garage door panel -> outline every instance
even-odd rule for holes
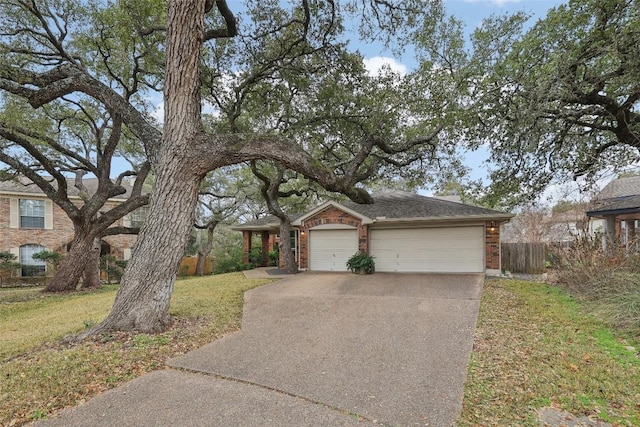
[[[395,229],[371,230],[370,250],[372,255],[376,257],[376,271],[436,272],[484,272],[484,229],[481,225],[471,227],[455,227],[408,229]]]
[[[310,230],[309,239],[309,265],[311,270],[318,271],[347,271],[346,262],[358,250],[357,231],[349,229],[340,229],[338,230]]]

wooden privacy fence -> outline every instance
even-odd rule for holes
[[[508,271],[513,273],[540,274],[544,273],[546,269],[546,243],[501,243],[501,249],[502,253],[501,260],[501,265],[502,271]]]

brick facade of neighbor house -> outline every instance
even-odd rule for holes
[[[500,253],[500,226],[495,224],[492,220],[485,223],[485,265],[487,270],[500,270],[501,266]]]
[[[356,228],[358,231],[358,250],[368,252],[368,226],[362,224],[362,220],[333,206],[328,206],[327,208],[306,219],[302,223],[300,237],[300,268],[304,269],[309,268],[308,259],[308,240],[309,230],[315,227],[325,225],[344,225]]]
[[[59,207],[40,195],[11,195],[1,194],[0,199],[0,251],[8,251],[15,254],[22,245],[33,244],[41,246],[48,250],[55,251],[63,254],[67,253],[67,246],[72,240],[74,235],[73,224],[65,212]],[[51,228],[29,228],[11,227],[11,199],[45,200],[47,204],[51,203],[52,217]],[[119,259],[130,257],[130,251],[138,236],[133,235],[116,235],[104,237],[103,242],[109,245],[109,253]],[[105,203],[105,210],[111,209],[120,203],[114,201]],[[124,220],[120,219],[115,225],[122,226]]]

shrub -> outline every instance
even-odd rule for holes
[[[630,253],[625,245],[613,244],[606,251],[602,247],[601,240],[596,238],[581,238],[570,245],[555,251],[556,271],[555,280],[575,298],[582,303],[589,313],[599,318],[611,326],[635,337],[640,337],[640,254]],[[637,247],[636,242],[632,242],[628,247]]]
[[[214,274],[219,274],[231,272],[242,271],[248,269],[253,268],[253,265],[245,265],[243,261],[243,254],[242,247],[238,246],[231,246],[225,251],[215,251],[215,264],[213,270]]]
[[[273,250],[269,251],[269,265],[272,266],[278,266],[279,255],[279,251],[277,250]]]
[[[104,271],[106,276],[107,283],[119,283],[121,279],[127,264],[127,260],[117,260],[114,256],[110,255],[105,255],[100,258],[100,269]]]
[[[64,258],[64,256],[57,252],[44,250],[33,254],[33,260],[40,260],[45,261],[49,269],[55,272]]]
[[[374,257],[363,251],[359,251],[349,258],[349,259],[346,263],[347,268],[351,271],[355,273],[362,273],[371,274],[375,272],[375,266]]]

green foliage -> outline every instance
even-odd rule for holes
[[[56,271],[63,260],[65,256],[58,252],[45,250],[40,252],[33,254],[33,259],[38,260],[45,261],[47,265],[51,270]]]
[[[269,251],[269,265],[272,266],[276,266],[278,265],[279,257],[279,252],[276,248],[276,250],[273,250]]]
[[[108,284],[114,283],[119,283],[121,279],[127,264],[127,260],[118,260],[115,256],[111,255],[105,255],[100,258],[100,269],[104,271],[106,275],[106,279]]]
[[[640,45],[640,9],[635,1],[613,0],[574,0],[558,6],[531,27],[525,25],[527,17],[523,15],[496,17],[486,21],[474,32],[474,55],[466,69],[474,84],[468,87],[470,96],[467,137],[474,147],[489,146],[493,165],[491,172],[492,192],[485,195],[487,203],[513,205],[535,198],[550,184],[565,182],[576,176],[584,177],[584,184],[594,183],[601,173],[622,170],[636,161],[640,120],[637,110],[640,64],[636,47]]]
[[[362,273],[371,274],[375,272],[375,264],[374,257],[363,251],[359,251],[350,257],[346,264],[347,268],[351,271],[355,273]]]
[[[242,245],[236,245],[234,246],[230,246],[223,249],[221,248],[214,251],[214,256],[215,260],[214,267],[214,274],[219,274],[231,272],[241,271],[252,268],[252,266],[244,264],[243,259]]]
[[[0,251],[0,271],[4,270],[8,270],[20,267],[20,263],[15,261],[16,257],[15,255],[7,251]]]
[[[262,252],[261,248],[255,247],[253,247],[250,252],[249,255],[249,262],[254,266],[260,265],[263,263],[265,254]]]

